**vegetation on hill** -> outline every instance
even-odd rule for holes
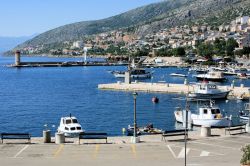
[[[115,16],[100,20],[79,22],[62,26],[51,30],[39,35],[32,39],[16,47],[15,49],[21,49],[28,46],[35,47],[40,47],[42,53],[46,53],[49,49],[57,49],[61,47],[65,41],[70,42],[80,40],[86,41],[89,36],[118,29],[132,33],[140,38],[144,38],[146,35],[154,33],[162,29],[187,24],[187,25],[204,24],[215,26],[221,25],[223,23],[227,23],[239,16],[246,15],[250,15],[250,0],[166,0],[161,2],[152,4],[135,9]],[[117,48],[110,48],[108,49],[122,52],[126,50],[117,50]]]

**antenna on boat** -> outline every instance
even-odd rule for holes
[[[71,112],[70,114],[70,119],[71,117]]]

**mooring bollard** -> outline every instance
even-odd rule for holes
[[[46,143],[50,143],[51,141],[51,137],[50,130],[43,130],[43,142]]]
[[[61,144],[65,143],[65,138],[64,133],[56,133],[55,136],[55,143],[57,144]]]
[[[188,83],[187,79],[184,80],[184,85],[187,85]]]
[[[207,137],[211,136],[211,127],[209,126],[202,126],[201,129],[201,137]]]

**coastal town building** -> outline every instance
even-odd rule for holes
[[[238,17],[234,20],[233,20],[228,24],[225,23],[217,27],[213,27],[207,24],[201,25],[194,25],[192,26],[188,25],[178,26],[171,28],[165,28],[155,32],[151,34],[150,33],[144,36],[138,36],[132,31],[127,31],[127,29],[120,29],[102,33],[87,37],[81,41],[65,41],[63,44],[64,48],[61,48],[61,50],[53,49],[49,51],[55,53],[62,52],[60,53],[67,55],[81,55],[81,52],[84,46],[86,46],[94,50],[100,50],[107,51],[106,54],[111,54],[110,49],[114,53],[118,55],[117,51],[122,50],[126,50],[127,54],[133,53],[139,50],[149,50],[152,56],[154,55],[157,50],[164,48],[176,48],[181,47],[190,48],[196,48],[197,45],[202,42],[208,43],[213,42],[218,38],[222,38],[226,40],[230,38],[234,38],[238,43],[240,48],[246,47],[250,47],[250,16],[241,16],[243,17]],[[29,54],[35,54],[42,50],[42,46],[33,47],[27,47],[22,50]],[[121,55],[124,51],[120,53]]]

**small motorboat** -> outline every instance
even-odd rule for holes
[[[225,78],[223,73],[219,71],[210,71],[206,74],[200,74],[196,75],[197,80],[204,81],[204,80],[207,81],[222,82],[226,80],[226,78]]]
[[[142,68],[134,68],[132,69],[131,69],[130,73],[130,77],[133,78],[140,79],[144,79],[151,78],[152,77],[152,73]],[[123,71],[113,71],[112,74],[117,78],[125,78],[125,72]]]
[[[84,132],[84,131],[81,126],[78,122],[77,118],[73,116],[71,116],[71,113],[69,117],[62,117],[60,121],[60,124],[57,131],[61,133],[65,133],[63,134],[67,137],[75,137],[79,136],[80,133]]]
[[[189,122],[193,125],[197,126],[201,126],[220,127],[227,127],[231,125],[231,119],[223,116],[218,106],[213,105],[213,102],[210,101],[210,105],[206,105],[199,107],[198,111],[197,113],[193,113],[189,112],[188,115],[188,122]],[[186,110],[182,110],[178,109],[178,110],[174,112],[175,117],[176,121],[181,123],[185,122],[185,116]]]
[[[137,127],[137,131],[136,129],[137,135],[143,135],[158,134],[162,134],[163,132],[163,130],[161,129],[154,128],[152,123],[148,124],[147,126],[143,127]],[[130,136],[132,136],[134,133],[134,126],[130,125],[128,125],[127,131],[127,135]]]
[[[158,103],[159,102],[159,98],[155,96],[152,98],[152,102],[154,103]]]
[[[170,76],[181,77],[187,77],[187,75],[179,73],[171,73]]]

